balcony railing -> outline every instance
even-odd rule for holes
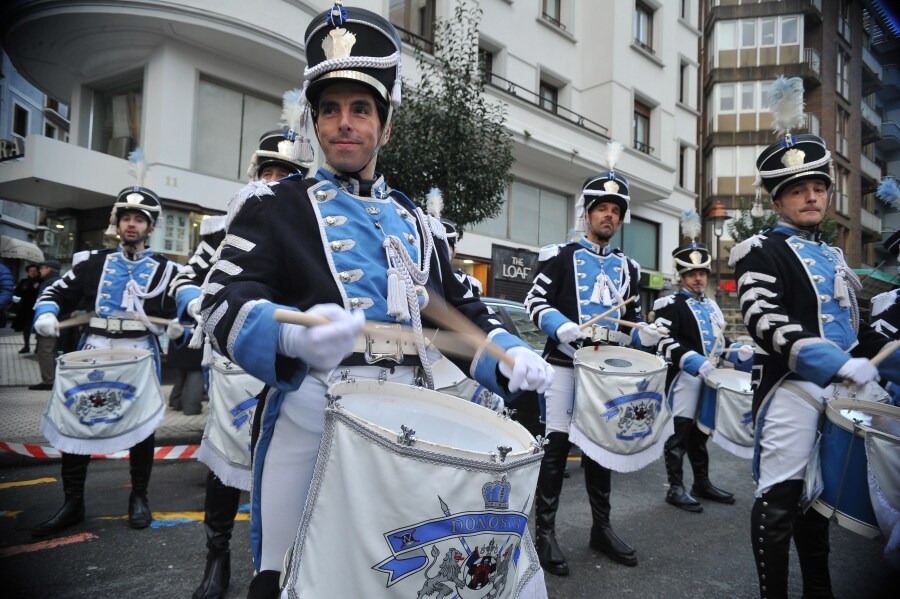
[[[430,54],[434,54],[434,44],[433,40],[407,30],[396,24],[394,26],[400,34],[401,41],[406,43],[423,52]]]
[[[883,68],[881,64],[868,47],[863,46],[862,52],[863,64],[874,74],[877,79],[882,80],[883,76]]]
[[[548,113],[568,121],[580,127],[605,139],[609,139],[608,128],[556,102],[551,101],[535,92],[506,79],[494,73],[487,73],[486,82],[492,87],[513,96],[522,98]]]
[[[867,229],[870,231],[879,232],[881,231],[882,219],[878,216],[862,207],[860,220],[862,228]]]
[[[864,122],[870,126],[877,129],[881,127],[882,120],[875,110],[871,107],[863,100],[861,103],[861,115]]]
[[[876,182],[880,180],[881,176],[881,168],[875,162],[862,153],[861,157],[860,164],[863,175]]]
[[[566,26],[563,24],[556,18],[545,12],[542,12],[542,18],[549,23],[558,28],[566,32]]]
[[[637,150],[641,152],[649,155],[653,153],[654,148],[647,143],[639,140],[634,140],[633,146]]]
[[[813,48],[806,48],[804,51],[804,61],[807,65],[817,76],[821,77],[821,57],[818,51]]]

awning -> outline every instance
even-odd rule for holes
[[[22,240],[3,235],[0,238],[0,257],[12,259],[19,259],[39,263],[44,261],[44,255],[41,249],[35,244]]]

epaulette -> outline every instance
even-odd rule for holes
[[[734,246],[730,252],[728,264],[732,267],[749,253],[753,248],[762,246],[762,242],[766,240],[766,236],[761,233],[752,236]]]
[[[655,311],[674,303],[676,298],[676,294],[671,294],[671,295],[659,297],[653,304],[652,309]]]
[[[85,250],[74,253],[72,257],[72,267],[82,262],[87,260],[91,254],[97,253],[97,250]]]
[[[554,257],[558,255],[563,244],[550,244],[541,248],[539,254],[539,261],[544,261]]]
[[[878,295],[872,298],[872,307],[871,316],[874,317],[885,311],[895,304],[897,300],[898,290],[896,289]]]
[[[201,236],[208,235],[224,230],[226,222],[226,215],[208,216],[200,221],[199,232]]]
[[[247,200],[252,197],[260,197],[274,194],[269,183],[263,180],[257,180],[251,182],[235,194],[229,202],[225,225],[226,231]]]

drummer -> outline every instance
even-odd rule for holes
[[[900,288],[877,295],[871,299],[872,305],[871,318],[873,319],[872,326],[890,338],[896,340],[900,339]],[[883,244],[884,248],[888,250],[896,259],[900,253],[900,230],[890,236]],[[886,390],[890,393],[893,405],[900,406],[900,386],[888,383]],[[900,263],[897,267],[898,274],[900,274]]]
[[[575,349],[582,345],[630,345],[655,347],[660,338],[654,324],[622,333],[617,323],[601,319],[595,330],[597,342],[585,338],[591,329],[581,330],[578,325],[633,297],[632,302],[609,316],[632,322],[642,322],[639,292],[640,266],[608,243],[629,215],[628,181],[613,169],[622,145],[611,144],[608,159],[610,171],[587,178],[576,206],[576,228],[583,236],[577,241],[562,245],[554,244],[541,249],[533,285],[525,300],[528,315],[548,337],[544,352],[556,372],[555,381],[545,394],[547,443],[541,465],[536,494],[536,545],[541,566],[553,575],[568,575],[569,567],[555,536],[555,520],[571,443],[568,435],[575,395],[573,359]],[[637,566],[636,551],[617,536],[610,526],[611,471],[585,455],[582,459],[593,524],[590,536],[590,547],[627,566]]]
[[[191,599],[217,599],[224,596],[230,580],[230,541],[239,505],[241,490],[250,491],[249,473],[235,464],[250,463],[249,450],[244,458],[228,460],[207,460],[202,446],[197,458],[211,467],[207,477],[204,510],[204,526],[208,551],[203,579]],[[174,343],[184,345],[190,337],[183,325],[193,325],[199,317],[202,285],[214,260],[215,254],[225,237],[226,216],[214,216],[203,219],[200,224],[201,241],[187,265],[171,282],[168,294],[177,300],[179,320],[170,325],[168,332]],[[293,174],[304,176],[309,167],[292,157],[293,141],[286,136],[289,131],[278,129],[261,135],[258,148],[253,155],[248,173],[252,181],[272,182]],[[247,485],[228,486],[222,480],[237,481],[246,479]],[[207,422],[221,424],[221,420],[211,419]],[[264,384],[260,382],[257,390],[261,390]]]
[[[256,575],[251,584],[249,597],[278,597],[283,558],[295,539],[312,477],[324,424],[325,395],[329,385],[343,376],[413,384],[418,377],[431,384],[431,357],[426,351],[422,330],[421,308],[430,298],[442,297],[480,327],[494,343],[504,349],[512,365],[482,351],[464,368],[489,389],[507,396],[522,390],[543,390],[552,380],[553,370],[522,341],[506,331],[482,302],[474,297],[465,298],[466,290],[452,274],[443,224],[427,216],[400,192],[390,189],[375,169],[379,149],[390,141],[392,112],[400,105],[400,36],[387,20],[367,10],[344,7],[338,1],[333,8],[314,18],[304,37],[307,56],[305,97],[325,163],[312,178],[288,177],[261,189],[241,206],[231,206],[228,236],[207,282],[201,316],[215,348],[274,389],[266,399],[259,442],[255,445],[251,530]],[[404,344],[390,332],[360,336],[365,320],[413,326],[419,342]],[[313,327],[276,323],[273,312],[280,308],[321,316],[331,323]],[[526,592],[545,597],[542,575],[529,572]],[[394,351],[374,354],[371,348],[390,346]]]
[[[795,113],[775,112],[773,121],[781,139],[764,150],[757,159],[757,188],[766,187],[778,218],[776,226],[738,244],[731,253],[745,325],[756,342],[766,353],[756,356],[753,406],[756,429],[756,445],[753,474],[757,482],[756,501],[751,512],[751,537],[762,597],[787,597],[789,553],[792,536],[798,552],[805,597],[832,597],[829,569],[829,520],[811,508],[803,512],[800,506],[804,498],[804,478],[817,431],[823,399],[832,396],[836,380],[861,386],[882,377],[895,382],[900,380],[900,353],[896,353],[876,367],[870,360],[889,340],[860,319],[856,295],[862,286],[845,260],[842,251],[821,241],[819,227],[827,210],[831,185],[831,155],[822,138],[809,134],[791,135],[790,126],[802,121],[803,80],[779,78],[770,86],[770,105],[795,107]]]
[[[157,378],[160,374],[158,343],[154,334],[163,334],[146,317],[170,318],[176,314],[176,304],[165,293],[171,277],[178,269],[177,264],[149,249],[148,241],[160,216],[161,206],[157,193],[139,185],[123,189],[118,195],[111,211],[107,235],[119,237],[118,248],[78,252],[73,257],[73,269],[42,292],[35,306],[34,330],[39,336],[59,337],[57,314],[81,310],[95,313],[88,324],[79,349],[135,348],[150,351],[154,356]],[[65,503],[56,514],[32,530],[33,537],[42,537],[56,533],[84,520],[84,487],[90,456],[62,452],[62,474]],[[134,529],[148,528],[152,520],[147,494],[154,453],[154,435],[151,429],[131,447],[129,463],[132,487],[128,508],[128,523]],[[122,436],[134,435],[135,431],[123,431]]]
[[[669,335],[660,341],[657,350],[669,363],[666,390],[674,417],[674,434],[667,439],[664,449],[665,464],[669,485],[665,499],[667,503],[690,512],[702,512],[702,506],[694,496],[728,504],[735,503],[734,495],[717,487],[709,481],[709,456],[706,446],[709,436],[697,426],[698,403],[704,388],[703,378],[715,369],[715,364],[727,346],[738,355],[729,359],[742,370],[749,372],[753,356],[753,346],[730,343],[724,336],[725,319],[717,303],[705,294],[711,266],[711,259],[707,245],[693,241],[672,251],[676,282],[681,282],[682,289],[674,294],[660,298],[654,303],[655,323],[668,329]],[[693,472],[693,485],[689,494],[684,487],[682,465],[686,452]],[[683,232],[700,219],[692,208],[682,221]]]

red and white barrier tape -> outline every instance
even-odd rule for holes
[[[0,441],[0,450],[21,455],[37,458],[59,458],[61,453],[54,448],[35,444],[8,443]],[[154,459],[159,460],[192,459],[200,445],[177,445],[171,446],[156,447],[154,451]],[[92,455],[95,459],[126,459],[130,456],[128,449],[110,454]]]

